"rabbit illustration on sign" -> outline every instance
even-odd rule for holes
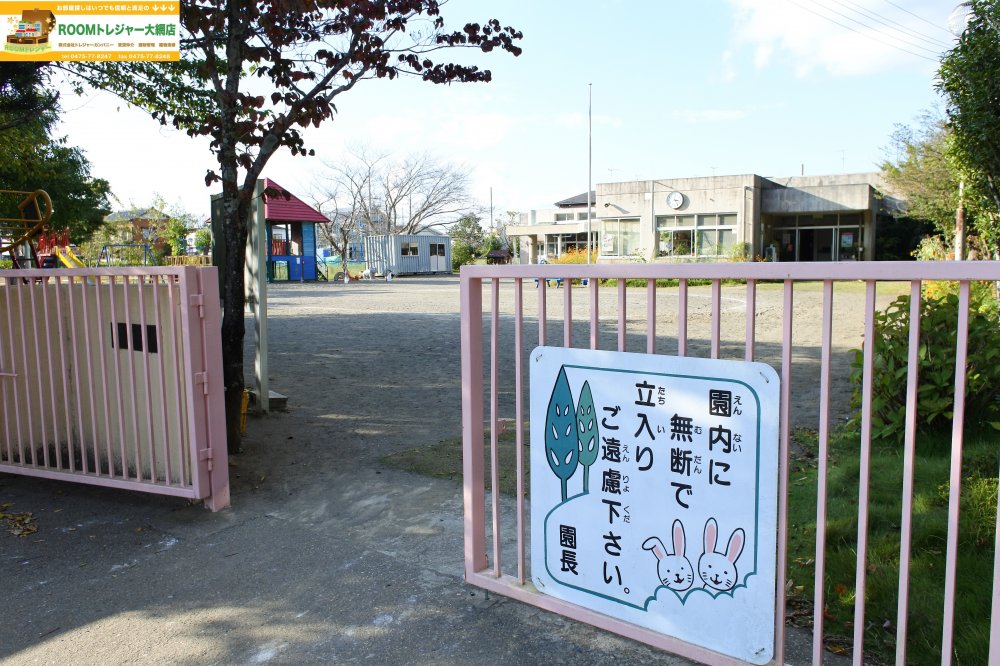
[[[704,528],[704,552],[698,562],[698,571],[701,578],[707,587],[720,591],[729,591],[735,586],[738,579],[738,572],[735,564],[741,554],[745,544],[745,531],[741,528],[736,529],[729,538],[725,553],[715,551],[718,540],[718,526],[715,518],[709,518]]]
[[[684,591],[691,587],[694,577],[694,573],[692,565],[685,555],[686,546],[684,529],[682,523],[678,520],[674,520],[672,527],[672,538],[673,552],[669,554],[660,538],[654,536],[645,540],[642,545],[643,549],[651,551],[657,560],[657,574],[662,584],[675,591]]]

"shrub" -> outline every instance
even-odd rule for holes
[[[557,258],[550,262],[554,264],[587,264],[587,251],[584,249],[577,249],[569,248]],[[590,263],[597,264],[597,250],[591,251],[591,259]]]
[[[733,262],[750,262],[755,260],[752,252],[752,247],[750,243],[746,242],[741,242],[733,245],[728,254],[728,261]],[[762,260],[757,256],[756,261]]]
[[[453,270],[458,271],[462,265],[470,264],[474,263],[477,257],[476,248],[468,243],[458,240],[454,240],[452,244],[452,266]]]
[[[958,298],[954,284],[930,283],[925,287],[920,310],[920,342],[918,353],[917,426],[924,431],[943,429],[951,423],[954,407],[955,354]],[[901,441],[904,432],[910,299],[907,294],[896,299],[882,312],[876,313],[873,365],[872,438]],[[1000,343],[997,338],[998,320],[996,301],[991,294],[992,284],[974,283],[970,301],[966,379],[966,417],[971,424],[991,422],[1000,412]],[[863,351],[855,350],[851,379],[855,386],[852,405],[859,408],[861,401]],[[852,422],[856,427],[860,421],[860,414]]]

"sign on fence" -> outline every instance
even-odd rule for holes
[[[770,366],[758,363],[548,347],[538,347],[531,354],[531,571],[538,591],[712,650],[758,664],[772,660],[774,646],[779,378]]]

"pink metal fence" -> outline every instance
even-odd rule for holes
[[[785,664],[789,459],[794,369],[798,363],[793,327],[796,286],[804,281],[822,284],[822,321],[797,322],[810,327],[821,326],[818,399],[811,421],[819,436],[816,525],[826,525],[831,405],[831,355],[834,348],[834,296],[837,283],[864,283],[863,368],[860,443],[860,492],[858,496],[853,664],[864,664],[865,601],[871,473],[873,340],[879,283],[897,281],[895,294],[909,292],[911,299],[908,364],[905,388],[906,406],[896,648],[896,664],[907,663],[909,569],[916,432],[921,288],[926,281],[959,281],[959,303],[955,378],[948,536],[945,551],[943,627],[919,627],[919,631],[940,631],[943,663],[951,663],[953,654],[955,592],[961,478],[970,291],[972,281],[1000,281],[1000,262],[865,262],[861,263],[771,263],[467,266],[461,272],[461,311],[465,532],[465,577],[469,583],[650,644],[682,656],[713,664],[731,664],[736,660],[539,593],[530,583],[525,555],[530,531],[526,519],[524,437],[526,430],[524,360],[534,344],[590,347],[654,353],[690,354],[696,341],[711,358],[723,358],[722,317],[745,317],[741,344],[727,346],[731,354],[758,361],[759,320],[774,314],[760,311],[758,284],[765,280],[781,282],[780,351],[771,361],[781,369],[778,524],[777,597],[774,663]],[[812,663],[822,664],[824,627],[825,529],[816,530]],[[498,435],[510,426],[516,434],[516,494],[512,510],[504,511],[499,491],[500,475]],[[1000,664],[1000,560],[995,559],[992,593],[989,663]],[[722,281],[735,280],[746,285],[736,314],[723,306]],[[707,293],[708,312],[694,312],[690,280],[711,280]],[[667,328],[657,303],[665,293],[677,301],[676,321]],[[693,340],[689,332],[697,325],[705,329],[705,340]],[[657,287],[656,279],[678,279],[677,287]],[[562,327],[562,341],[552,341],[549,328]],[[537,321],[537,337],[525,332],[531,318]],[[551,300],[561,301],[562,316],[549,310]],[[491,474],[489,487],[483,477],[488,451]],[[562,280],[562,289],[542,288],[556,278]],[[645,281],[645,287],[627,287],[625,279]],[[589,336],[583,344],[573,336],[585,328]],[[600,287],[600,280],[617,279],[617,287]],[[602,299],[613,299],[614,307],[602,310]],[[630,335],[641,337],[626,349]],[[848,344],[861,346],[861,338]]]
[[[202,500],[213,511],[230,505],[224,417],[218,280],[215,268],[176,267],[132,269],[0,270],[0,471]]]

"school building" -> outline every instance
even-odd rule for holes
[[[530,211],[521,215],[520,223],[508,229],[508,236],[519,238],[522,262],[537,263],[540,259],[553,260],[572,249],[583,250],[587,245],[588,229],[600,263],[635,261],[712,261],[735,256],[743,246],[752,255],[775,261],[849,261],[873,259],[877,229],[901,205],[899,200],[886,194],[881,173],[865,173],[774,178],[754,174],[653,180],[597,184],[588,220],[587,193],[557,202],[552,209]]]

